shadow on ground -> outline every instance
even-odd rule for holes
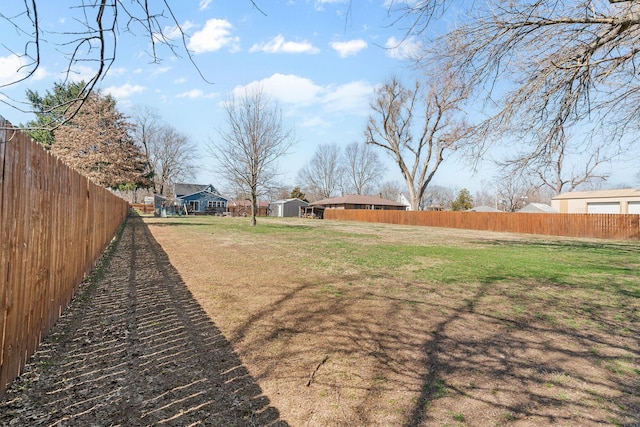
[[[160,425],[183,426],[209,425],[214,426],[286,426],[278,411],[274,408],[227,341],[194,299],[178,273],[171,265],[166,254],[152,236],[140,217],[131,216],[104,272],[97,282],[81,290],[29,363],[23,375],[12,384],[0,406],[0,425],[59,426],[137,426]]]

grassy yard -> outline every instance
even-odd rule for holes
[[[638,425],[640,415],[640,243],[568,239],[460,230],[312,220],[260,218],[257,228],[248,227],[248,219],[213,217],[146,218],[147,224],[198,301],[234,347],[271,402],[290,425],[476,426],[495,425]]]

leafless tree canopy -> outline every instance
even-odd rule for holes
[[[337,196],[342,189],[343,183],[344,170],[341,160],[341,151],[339,146],[335,143],[329,144],[320,144],[310,160],[298,173],[298,177],[306,191],[313,200],[318,200]]]
[[[404,184],[397,181],[383,181],[378,190],[378,191],[382,198],[384,198],[388,200],[399,201],[399,197],[403,190]]]
[[[225,105],[227,127],[219,132],[219,139],[209,141],[208,150],[218,162],[220,171],[233,187],[240,188],[250,196],[252,204],[252,225],[256,225],[257,203],[258,196],[268,191],[270,187],[277,185],[276,179],[278,175],[278,160],[286,154],[295,141],[293,131],[284,127],[280,107],[260,89],[245,92],[242,98],[232,97]]]
[[[142,147],[151,170],[153,177],[153,193],[167,195],[171,190],[174,184],[192,178],[195,172],[194,163],[197,153],[196,146],[191,141],[188,135],[184,134],[168,124],[162,122],[155,110],[146,106],[138,106],[132,116],[135,126],[134,139]]]
[[[606,180],[609,176],[605,168],[614,156],[606,146],[602,147],[587,140],[575,141],[572,145],[568,136],[563,132],[554,144],[545,147],[544,153],[538,152],[541,147],[538,143],[531,144],[524,140],[519,147],[520,151],[516,154],[512,153],[505,159],[497,163],[503,173],[500,180],[533,180],[537,183],[531,186],[544,187],[555,194],[559,194],[565,191],[574,191],[580,186],[597,184]]]
[[[445,78],[440,78],[431,85],[423,89],[419,82],[412,88],[407,88],[396,78],[392,78],[378,92],[375,100],[371,105],[372,111],[365,133],[367,143],[384,149],[394,160],[405,180],[412,209],[417,211],[429,183],[446,157],[455,151],[467,148],[472,128],[467,124],[459,110],[465,101],[465,94],[455,82],[454,77],[450,75]],[[414,132],[414,126],[419,128]]]
[[[386,172],[386,168],[380,159],[373,146],[363,143],[354,142],[346,146],[344,150],[343,161],[343,166],[345,182],[348,187],[347,191],[357,194],[371,194]]]
[[[591,166],[618,155],[630,141],[628,136],[638,132],[640,105],[640,82],[637,65],[640,49],[640,3],[633,1],[618,2],[583,0],[576,1],[556,0],[516,0],[510,1],[486,0],[480,2],[454,3],[464,12],[455,17],[454,29],[431,43],[425,43],[424,55],[416,59],[418,64],[440,63],[461,77],[485,100],[484,109],[490,118],[485,124],[489,140],[510,141],[516,144],[524,141],[529,145],[527,156],[546,162],[545,167],[557,160],[569,145],[576,152],[585,140],[599,151],[586,160]],[[420,1],[416,2],[394,2],[410,20],[409,32],[427,37],[426,28],[434,17],[438,17],[436,4],[443,5],[455,2]],[[574,138],[567,140],[564,130],[571,130]],[[546,180],[560,181],[556,178],[545,176]]]

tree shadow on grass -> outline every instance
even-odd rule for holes
[[[101,278],[95,283],[83,289],[42,344],[26,368],[24,375],[13,383],[0,407],[0,425],[100,425],[144,426],[155,425],[185,426],[190,425],[233,426],[286,426],[277,409],[272,406],[253,377],[248,372],[227,340],[198,304],[160,246],[155,240],[140,217],[131,216]]]
[[[248,318],[229,339],[235,342],[244,342],[243,354],[251,355],[253,363],[263,367],[259,379],[278,378],[282,388],[308,401],[306,417],[310,425],[403,425],[407,427],[454,424],[463,419],[469,425],[500,425],[518,421],[535,425],[595,425],[608,424],[635,425],[640,418],[640,384],[638,380],[638,325],[610,318],[609,313],[574,313],[571,296],[562,294],[563,284],[548,291],[556,297],[546,307],[550,313],[565,313],[581,321],[597,323],[584,328],[567,326],[564,319],[547,318],[531,311],[514,314],[515,307],[502,307],[503,303],[516,305],[518,299],[503,295],[503,289],[517,284],[505,284],[502,277],[487,277],[484,283],[460,285],[468,291],[463,297],[457,294],[457,286],[433,285],[424,289],[422,294],[403,292],[400,287],[417,287],[412,283],[401,283],[389,273],[380,272],[378,279],[390,285],[378,289],[361,286],[356,293],[356,285],[371,280],[372,276],[344,275],[340,284],[299,280],[285,292]],[[416,317],[398,316],[410,306]],[[620,326],[633,329],[621,332]]]
[[[495,424],[508,424],[519,420],[538,425],[640,425],[640,389],[638,363],[640,359],[637,337],[640,333],[638,325],[615,321],[595,314],[588,319],[572,311],[572,302],[565,301],[559,291],[557,301],[546,307],[551,312],[566,312],[599,327],[575,328],[528,313],[517,316],[485,313],[475,309],[490,297],[496,284],[488,280],[476,289],[475,295],[466,299],[466,303],[452,308],[447,316],[437,323],[431,339],[425,342],[423,349],[426,358],[422,389],[405,426],[414,427],[429,425],[436,420],[466,420],[473,411],[477,421],[478,412],[484,411],[483,418]],[[634,329],[621,331],[623,325]]]

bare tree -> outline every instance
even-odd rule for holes
[[[455,189],[450,187],[437,185],[429,185],[429,186],[420,203],[420,209],[435,210],[450,209],[453,202],[457,198],[457,193]]]
[[[136,143],[142,147],[149,165],[153,183],[153,191],[157,194],[167,195],[171,191],[173,184],[192,178],[195,172],[194,161],[197,155],[197,149],[188,136],[162,121],[156,110],[148,106],[137,106],[134,110],[132,117],[135,127],[134,136]]]
[[[384,175],[386,168],[371,145],[355,142],[345,146],[342,164],[344,173],[345,182],[349,187],[348,191],[357,194],[370,194],[381,180]]]
[[[377,91],[377,97],[371,105],[372,111],[365,133],[366,142],[382,148],[392,157],[398,166],[406,184],[412,209],[417,210],[429,183],[447,156],[467,146],[472,129],[459,114],[466,95],[456,83],[452,75],[436,79],[424,92],[419,82],[411,89],[404,87],[397,78],[393,78]],[[413,133],[413,125],[421,126],[419,133]]]
[[[316,200],[333,197],[342,189],[342,184],[344,172],[341,161],[341,154],[339,146],[335,143],[330,144],[320,144],[310,160],[298,173],[299,180],[311,197]]]
[[[153,172],[154,193],[166,195],[170,192],[174,184],[192,178],[194,175],[195,169],[193,163],[197,154],[197,149],[188,136],[169,125],[165,124],[157,128],[149,142],[149,162],[152,168]]]
[[[584,139],[598,140],[598,155],[584,160],[592,166],[625,151],[624,146],[636,143],[631,136],[637,134],[640,109],[640,82],[637,71],[637,64],[640,58],[640,4],[631,1],[617,2],[582,0],[571,2],[560,0],[541,1],[515,0],[511,1],[485,0],[463,9],[454,29],[427,46],[421,56],[417,58],[419,64],[442,63],[476,90],[478,95],[485,99],[484,110],[490,117],[485,123],[485,129],[492,138],[487,141],[502,141],[506,134],[517,144],[525,142],[530,149],[527,158],[540,164],[545,161],[550,164],[557,160],[558,147],[576,146]],[[437,1],[419,2],[392,1],[401,16],[409,19],[408,34],[427,36],[433,32],[424,31],[452,1]],[[564,130],[576,130],[576,139],[565,140]]]
[[[295,141],[293,131],[285,128],[282,121],[282,114],[278,105],[265,94],[261,87],[252,91],[247,90],[241,98],[232,97],[225,105],[227,128],[219,132],[220,140],[209,140],[208,150],[218,162],[222,173],[232,186],[243,189],[249,196],[252,206],[252,214],[251,225],[255,227],[258,208],[258,196],[277,184],[278,170],[278,160],[286,154]]]
[[[497,182],[496,188],[497,200],[497,207],[498,209],[510,212],[514,212],[525,206],[529,201],[535,191],[535,187],[533,186],[522,177],[517,177],[507,176]]]
[[[606,181],[609,175],[601,170],[603,166],[609,163],[612,158],[606,155],[607,150],[597,145],[593,146],[585,140],[582,144],[569,144],[569,139],[563,134],[552,144],[539,144],[532,149],[525,144],[520,155],[511,156],[503,161],[498,162],[498,166],[504,171],[503,178],[510,180],[517,179],[536,180],[539,184],[551,190],[556,195],[566,191],[573,191],[578,187],[587,184],[595,184]],[[578,149],[578,154],[574,151]],[[604,156],[601,151],[605,151]]]
[[[386,199],[400,202],[400,196],[403,190],[403,184],[397,181],[385,181],[379,187],[378,191],[381,197]]]
[[[73,118],[67,121],[53,133],[55,142],[51,147],[51,151],[69,165],[99,185],[112,188],[148,186],[146,160],[140,149],[134,142],[130,135],[132,124],[127,121],[125,116],[117,110],[115,100],[109,96],[104,96],[95,91],[86,101]]]

